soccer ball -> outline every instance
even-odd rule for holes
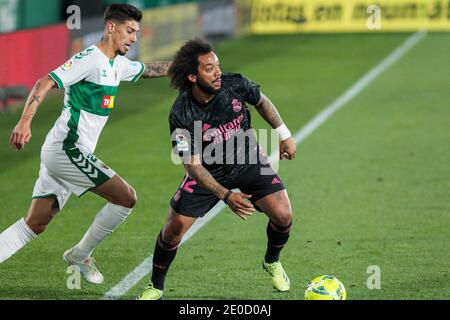
[[[346,290],[344,286],[336,277],[328,275],[324,275],[315,278],[309,283],[305,292],[305,300],[346,300],[347,295]]]

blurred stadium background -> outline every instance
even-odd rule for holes
[[[324,124],[300,145],[297,160],[280,164],[280,173],[289,191],[295,216],[291,240],[281,256],[292,283],[292,290],[286,294],[275,293],[259,264],[265,248],[265,218],[259,214],[244,223],[226,209],[210,221],[182,246],[168,277],[165,299],[302,299],[308,280],[322,274],[333,274],[346,285],[349,299],[448,299],[450,288],[449,228],[450,152],[448,148],[450,117],[449,98],[450,0],[224,0],[194,1],[159,0],[133,0],[128,2],[144,10],[139,42],[127,56],[142,61],[168,59],[185,40],[197,36],[214,42],[224,71],[239,72],[261,84],[263,91],[274,101],[292,132],[297,132],[421,29],[420,39],[394,63],[385,68]],[[80,199],[73,197],[44,234],[0,267],[0,299],[100,299],[151,255],[155,239],[166,218],[168,203],[183,176],[183,168],[171,163],[167,116],[176,93],[169,89],[167,78],[122,85],[115,110],[100,140],[95,154],[135,186],[140,200],[133,216],[96,250],[95,258],[107,281],[99,287],[83,282],[81,289],[70,290],[62,253],[78,241],[104,202],[89,194]],[[40,147],[62,108],[62,93],[55,90],[40,107],[32,125],[33,139],[23,152],[12,152],[8,146],[9,134],[20,117],[24,99],[37,79],[63,63],[72,55],[99,40],[103,31],[102,13],[108,4],[117,1],[0,0],[0,231],[25,214],[38,173]],[[134,299],[148,280],[147,275],[114,297],[122,299]],[[81,28],[68,28],[73,25],[74,5],[81,9]],[[268,128],[259,117],[254,116],[254,128]]]

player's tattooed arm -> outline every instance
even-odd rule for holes
[[[280,115],[278,111],[271,101],[270,101],[268,97],[261,93],[261,97],[259,102],[258,103],[255,107],[258,112],[266,121],[266,122],[270,124],[273,129],[277,128],[283,124],[283,122]]]
[[[249,198],[252,196],[241,193],[230,191],[217,182],[213,176],[203,167],[198,156],[192,156],[189,161],[185,161],[185,167],[190,177],[194,179],[200,186],[208,190],[220,199],[225,201],[232,211],[236,213],[241,219],[245,220],[252,215],[255,210],[254,206],[249,202],[244,200]]]
[[[166,76],[167,76],[168,72],[169,69],[172,62],[170,61],[162,61],[158,62],[144,63],[145,68],[143,73],[142,76],[144,79],[161,77]]]
[[[190,161],[185,161],[184,165],[190,177],[194,179],[200,186],[208,190],[221,200],[223,200],[228,190],[219,183],[217,181],[202,165],[198,155],[190,156]]]
[[[28,96],[21,119],[22,120],[31,122],[35,114],[38,107],[42,102],[47,92],[55,86],[55,82],[49,75],[38,80]]]
[[[268,97],[261,93],[261,98],[257,105],[255,106],[259,114],[271,125],[274,130],[284,125],[280,115],[276,108],[273,104]],[[292,137],[290,137],[290,132],[288,131],[289,137],[284,139],[280,143],[280,160],[285,158],[291,160],[295,158],[296,152],[296,143]],[[283,130],[287,130],[286,126],[283,126],[286,128]]]
[[[36,113],[37,109],[42,102],[48,91],[52,89],[56,84],[52,78],[47,76],[38,80],[28,96],[22,115],[18,123],[14,129],[11,135],[10,140],[10,144],[13,149],[19,150],[23,148],[26,143],[28,143],[31,138],[31,124],[32,120]]]

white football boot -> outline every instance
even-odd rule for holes
[[[93,257],[90,257],[82,262],[77,262],[79,261],[74,260],[72,255],[73,247],[64,253],[63,258],[70,266],[77,266],[82,276],[89,282],[93,284],[102,284],[104,280],[103,275],[99,272],[94,263],[95,261]]]

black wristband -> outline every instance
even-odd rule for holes
[[[225,203],[226,204],[228,205],[228,200],[231,195],[233,192],[234,191],[229,190],[228,191],[225,196],[223,200]]]

